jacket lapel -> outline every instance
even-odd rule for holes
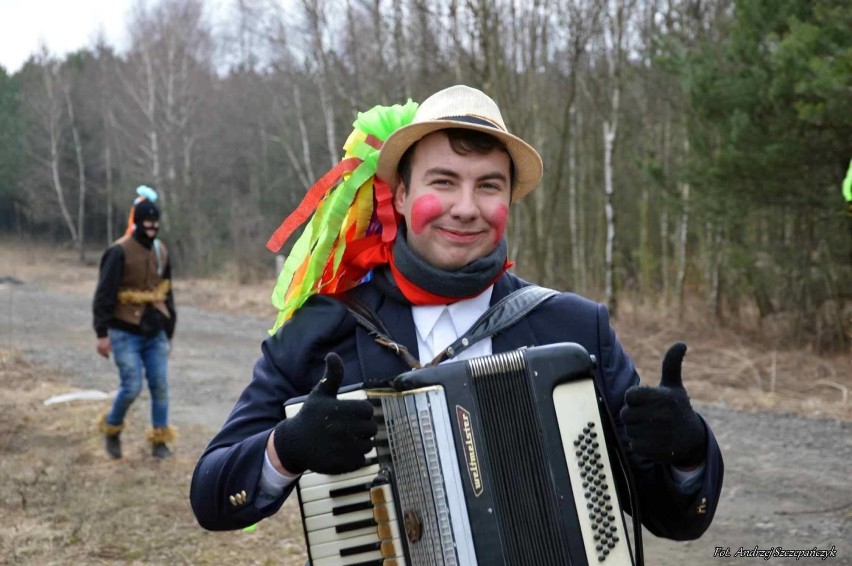
[[[359,324],[356,328],[356,343],[364,384],[373,387],[386,386],[389,380],[400,374],[411,369],[402,359],[391,350],[378,344],[365,328]],[[416,333],[410,307],[384,296],[372,287],[364,302],[374,310],[389,332],[391,338],[408,349],[414,358],[418,357]]]

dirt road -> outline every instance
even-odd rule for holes
[[[836,556],[823,561],[816,558],[771,557],[767,563],[852,565],[852,424],[836,420],[809,419],[787,414],[748,413],[695,403],[714,430],[724,453],[726,472],[723,493],[714,524],[699,541],[676,543],[645,534],[646,563],[668,566],[691,564],[749,563],[756,559],[742,556],[742,551],[767,550],[777,546],[787,550],[836,549]],[[209,428],[211,435],[221,425],[248,378],[271,319],[211,312],[182,305],[171,362],[172,414],[176,426],[201,425]],[[24,281],[20,284],[0,284],[0,348],[24,352],[30,359],[59,368],[77,387],[112,391],[117,383],[113,364],[95,355],[88,295],[53,291],[39,283]],[[716,546],[731,553],[729,558],[713,557]],[[204,446],[180,446],[180,450],[200,451]]]

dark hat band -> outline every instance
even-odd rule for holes
[[[472,124],[497,129],[502,132],[506,132],[496,124],[487,120],[481,118],[469,116],[449,116],[447,117],[440,118],[440,120],[454,121]]]

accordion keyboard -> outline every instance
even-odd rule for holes
[[[313,566],[349,565],[368,566],[402,566],[406,564],[395,510],[393,490],[377,461],[376,449],[366,455],[367,465],[351,473],[336,475],[327,475],[310,472],[305,473],[300,480],[299,494],[307,542],[310,549]],[[366,399],[365,391],[355,391],[341,394],[339,398],[356,399]],[[296,412],[287,406],[288,416]],[[382,445],[382,438],[376,438],[377,445]]]

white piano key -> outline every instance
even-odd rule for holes
[[[311,563],[314,566],[345,566],[359,564],[373,560],[383,560],[380,552],[377,551],[366,554],[361,554],[354,556],[345,557],[335,556],[318,559],[314,558]]]
[[[302,489],[313,486],[336,482],[358,477],[366,476],[371,474],[374,476],[379,472],[378,464],[372,464],[354,471],[342,474],[330,475],[307,472],[300,477],[299,481],[299,485]],[[377,454],[375,448],[369,452],[364,456],[368,461],[372,458],[376,458]]]
[[[335,527],[320,530],[307,533],[307,542],[311,549],[321,544],[338,541],[344,541],[348,539],[358,538],[359,540],[364,537],[371,537],[374,542],[380,541],[377,530],[377,524],[372,526],[350,531],[338,533]]]
[[[371,560],[383,560],[383,566],[407,566],[404,555],[393,557],[383,557],[381,552],[377,551],[367,554],[360,554],[353,556],[346,557],[334,556],[328,558],[316,559],[312,561],[312,566],[345,566],[362,563]]]
[[[328,528],[307,532],[308,544],[312,548],[320,544],[359,537],[365,537],[371,534],[375,541],[386,540],[399,539],[400,535],[399,526],[394,522],[387,522],[374,524],[370,526],[355,530],[350,531],[338,532],[337,527],[354,521],[352,517],[347,516],[346,520]],[[372,516],[366,519],[372,520]]]
[[[388,504],[384,505],[377,505],[371,509],[367,509],[353,512],[342,515],[334,515],[328,513],[305,518],[305,530],[310,532],[331,527],[347,522],[367,519],[372,518],[379,522],[393,522],[397,520],[395,508],[393,504]]]
[[[393,495],[391,487],[388,485],[381,486],[372,488],[370,492],[366,492],[343,497],[322,499],[309,502],[303,502],[302,509],[302,513],[305,518],[326,513],[332,513],[333,509],[355,504],[369,504],[371,508],[381,504],[393,502]]]
[[[322,476],[324,479],[315,485],[313,479],[320,480],[320,478],[312,478],[307,484],[300,480],[300,493],[303,502],[329,497],[329,493],[336,489],[362,484],[370,483],[376,478],[381,466],[377,464],[359,469],[351,474],[343,474],[339,476]]]
[[[399,538],[380,542],[374,534],[316,545],[311,547],[312,562],[314,566],[320,566],[319,560],[326,558],[335,558],[335,564],[341,564],[336,560],[354,557],[360,557],[361,561],[380,558],[392,558],[405,555]],[[376,544],[380,543],[380,548],[346,556],[342,556],[341,552],[363,546]]]
[[[365,493],[337,498],[333,500],[329,498],[303,503],[302,508],[303,514],[306,518],[316,515],[332,513],[334,509],[361,503],[365,504],[367,509],[371,508],[370,497],[369,493]]]
[[[366,509],[342,515],[334,515],[327,513],[305,518],[305,530],[309,532],[325,529],[347,522],[364,520],[374,518],[374,509]]]

